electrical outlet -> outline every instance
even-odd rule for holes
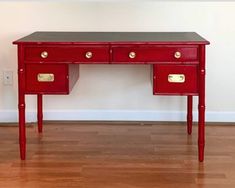
[[[3,84],[6,85],[13,85],[13,71],[3,71]]]

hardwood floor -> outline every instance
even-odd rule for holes
[[[205,159],[204,163],[199,163],[197,156],[197,126],[193,125],[193,133],[190,137],[186,133],[186,123],[171,123],[133,122],[127,123],[123,122],[119,123],[107,122],[53,122],[44,122],[44,134],[38,134],[36,126],[32,124],[27,126],[27,157],[26,161],[21,161],[19,157],[18,138],[18,126],[0,125],[0,188],[7,188],[75,188],[159,188],[192,188],[196,187],[205,188],[235,188],[235,128],[234,124],[209,124],[206,128],[206,138]]]

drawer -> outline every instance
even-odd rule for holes
[[[109,45],[89,46],[85,45],[87,46],[59,46],[61,47],[55,46],[57,47],[51,46],[42,46],[34,47],[36,46],[30,47],[31,46],[25,47],[25,56],[24,58],[26,62],[67,62],[88,63],[109,63]]]
[[[153,65],[153,94],[167,94],[186,95],[197,95],[198,93],[198,66],[196,65],[167,65],[160,64],[156,65]]]
[[[137,46],[139,47],[131,46],[123,47],[113,47],[112,50],[112,59],[114,63],[119,63],[121,62],[126,63],[137,62],[141,63],[154,62],[173,62],[192,61],[196,61],[198,58],[198,48],[196,47],[181,47],[183,46],[177,47],[178,46],[172,47],[148,46]]]
[[[79,72],[79,65],[77,64],[51,64],[47,63],[49,64],[26,64],[25,67],[25,89],[26,93],[31,94],[41,93],[44,94],[69,94],[77,80],[78,80]]]

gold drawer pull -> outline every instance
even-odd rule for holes
[[[184,83],[185,81],[185,75],[183,74],[169,74],[168,77],[168,82],[173,83]]]
[[[93,55],[92,52],[86,52],[85,57],[88,59],[92,58]]]
[[[39,73],[37,76],[38,83],[39,82],[54,82],[54,74],[50,73]]]
[[[134,59],[136,57],[136,53],[134,52],[130,52],[129,54],[129,58]]]
[[[46,58],[48,57],[48,52],[47,51],[43,51],[41,54],[41,57],[45,59]]]
[[[177,51],[176,53],[175,51],[174,57],[177,59],[181,58],[181,52]]]

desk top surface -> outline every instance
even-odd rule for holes
[[[43,44],[51,44],[58,43],[64,44],[85,43],[142,43],[165,44],[208,44],[210,43],[195,32],[35,32],[31,34],[18,40],[13,42],[15,44]]]

